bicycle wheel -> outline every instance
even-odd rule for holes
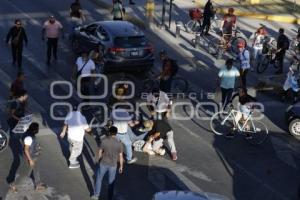
[[[250,128],[251,129],[242,131],[247,134],[247,133],[251,135],[252,137],[251,139],[247,139],[248,142],[253,145],[257,145],[261,144],[267,139],[268,133],[269,133],[267,128],[265,124],[260,121],[258,121],[252,120],[252,123],[250,124]]]
[[[210,28],[210,31],[218,34],[220,33],[220,24],[221,24],[219,19],[216,18],[212,20]]]
[[[216,56],[217,58],[220,57],[220,51],[221,53],[220,49],[221,47],[219,39],[215,38],[213,39],[210,41],[209,41],[207,49],[209,54]]]
[[[211,119],[210,124],[211,130],[217,135],[221,135],[229,133],[232,132],[235,125],[234,119],[230,114],[230,117],[228,112],[221,111],[214,114]]]
[[[0,130],[0,153],[6,149],[8,145],[9,139],[9,137],[7,133],[2,130]]]
[[[198,22],[194,20],[189,20],[191,21],[188,21],[185,27],[187,32],[196,32],[198,28]]]
[[[172,81],[171,92],[174,93],[186,93],[188,90],[188,82],[184,79],[180,77],[175,77]]]
[[[239,51],[238,47],[237,47],[240,42],[242,42],[246,45],[244,46],[247,47],[247,43],[245,39],[241,37],[237,37],[233,39],[232,39],[230,44],[231,50],[231,52],[235,53],[233,54],[238,54],[239,52]]]
[[[257,64],[257,73],[263,73],[267,68],[269,64],[269,58],[266,56],[264,56],[262,60]]]

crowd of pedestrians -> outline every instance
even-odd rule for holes
[[[128,92],[128,85],[122,84],[118,85],[115,92],[116,96],[112,96],[109,103],[110,121],[106,126],[107,130],[106,134],[101,140],[98,147],[98,154],[96,158],[96,166],[93,199],[98,199],[101,194],[102,181],[106,173],[108,173],[108,193],[109,199],[113,198],[114,185],[117,173],[122,174],[124,170],[124,163],[131,164],[138,162],[134,151],[143,152],[150,156],[164,156],[168,151],[173,162],[178,159],[176,146],[174,138],[176,134],[170,125],[168,120],[172,113],[172,102],[167,93],[171,92],[172,82],[178,71],[178,65],[175,60],[170,58],[165,51],[160,51],[160,58],[162,63],[161,72],[158,78],[160,82],[159,86],[152,89],[151,93],[147,97],[147,107],[149,115],[132,116],[124,103],[128,103],[125,97]],[[17,166],[21,163],[21,154],[25,155],[25,167],[19,179],[15,177],[16,171],[11,171],[7,179],[12,192],[17,192],[17,186],[22,177],[27,176],[32,172],[34,185],[36,190],[43,190],[47,186],[40,181],[39,166],[40,145],[36,136],[39,132],[39,125],[33,121],[25,134],[21,137],[12,131],[16,126],[22,117],[26,116],[26,110],[28,95],[24,87],[25,74],[20,70],[15,81],[11,84],[9,99],[10,99],[8,124],[10,128],[10,145],[14,150],[14,160],[12,165]],[[225,66],[218,72],[218,85],[221,89],[223,110],[237,96],[241,105],[237,119],[237,123],[250,113],[246,103],[257,101],[247,93],[247,76],[253,65],[258,65],[264,50],[264,42],[268,35],[264,27],[260,27],[254,34],[253,51],[248,50],[245,43],[238,43],[239,52],[236,59],[240,64],[235,66],[235,60],[231,59],[226,60]],[[67,115],[59,137],[63,139],[67,136],[70,153],[68,167],[72,169],[81,168],[78,159],[82,155],[85,133],[92,134],[92,128],[76,103],[71,112]],[[103,65],[103,55],[98,49],[91,52],[84,52],[77,58],[73,72],[73,77],[76,81],[80,77],[80,90],[83,102],[89,102],[88,98],[91,94],[90,87],[93,83],[92,75]],[[58,59],[57,52],[59,37],[64,37],[63,26],[54,16],[50,16],[43,25],[42,34],[42,39],[47,41],[46,64],[50,65],[53,58]],[[25,30],[22,26],[21,20],[18,19],[8,33],[5,41],[11,45],[12,55],[12,64],[18,66],[21,70],[23,44],[27,45],[28,41]],[[281,28],[277,42],[276,59],[280,65],[277,74],[282,73],[285,55],[290,46],[289,40]],[[284,92],[283,98],[287,98],[287,92],[292,89],[294,101],[297,101],[297,93],[299,89],[296,75],[299,69],[291,68],[288,73],[286,81],[283,88]],[[79,0],[75,0],[70,7],[70,16],[72,24],[72,30],[75,26],[83,24],[86,20]],[[201,29],[201,35],[209,35],[210,21],[215,13],[212,3],[208,0],[204,10],[204,19]],[[237,19],[234,13],[234,9],[229,9],[229,13],[225,15],[221,26],[224,34],[231,34],[236,25]],[[122,1],[114,0],[112,12],[114,20],[123,20],[125,12]],[[233,94],[238,78],[240,82],[240,88],[237,94]],[[300,32],[297,36],[296,50],[300,51]],[[232,133],[228,133],[228,137],[232,137]],[[252,56],[256,62],[251,62]],[[16,167],[10,169],[18,169]]]

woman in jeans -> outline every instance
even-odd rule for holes
[[[254,35],[252,47],[253,47],[253,58],[254,64],[255,66],[259,64],[259,62],[261,59],[263,47],[265,40],[267,36],[267,33],[264,27],[259,27],[261,28],[258,28]]]

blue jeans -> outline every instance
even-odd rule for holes
[[[132,158],[132,142],[128,133],[122,134],[118,133],[116,136],[117,139],[123,144],[124,144],[125,148],[125,152],[127,161],[131,160]]]
[[[256,65],[260,62],[262,61],[262,49],[253,48],[253,57],[255,65]]]
[[[114,186],[115,179],[117,166],[107,166],[100,163],[96,173],[95,187],[94,192],[94,196],[100,196],[102,184],[102,181],[107,171],[108,173],[108,184],[109,182],[108,189],[108,199],[111,200],[113,196]]]
[[[138,135],[137,135],[133,132],[131,128],[128,128],[127,134],[129,135],[130,139],[132,142],[132,143],[138,140],[144,140],[145,136],[149,133],[147,132],[141,133]]]

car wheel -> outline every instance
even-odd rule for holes
[[[296,119],[292,120],[289,124],[289,132],[293,135],[299,137],[300,137],[300,119]]]

